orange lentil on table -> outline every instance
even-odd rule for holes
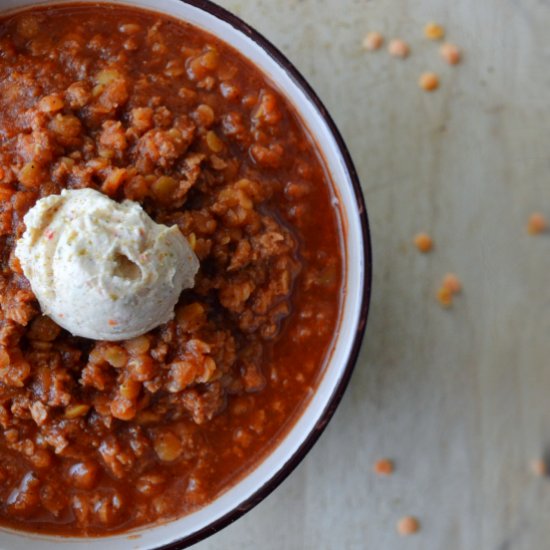
[[[444,277],[442,283],[442,287],[447,289],[453,294],[459,294],[462,290],[462,284],[460,280],[456,274],[452,273],[447,273]]]
[[[442,285],[438,290],[436,296],[438,301],[442,307],[446,308],[450,308],[453,304],[453,292],[448,288]]]
[[[374,472],[378,475],[390,475],[394,472],[395,466],[393,461],[389,459],[380,459],[375,463],[374,468]]]
[[[455,45],[450,43],[446,43],[441,46],[440,50],[440,54],[443,59],[450,65],[456,65],[461,62],[462,55],[460,49]]]
[[[433,250],[434,244],[433,239],[426,233],[421,232],[415,235],[413,240],[414,244],[419,251],[423,253],[427,253]]]
[[[402,536],[407,536],[412,535],[418,532],[420,528],[420,524],[418,520],[414,517],[410,516],[405,516],[398,521],[397,526],[397,532]]]
[[[530,235],[537,235],[546,232],[548,229],[548,220],[542,213],[536,212],[530,215],[527,226],[527,230]]]
[[[185,23],[130,7],[69,5],[24,11],[1,20],[0,38],[0,292],[0,524],[22,529],[67,535],[104,535],[187,514],[211,501],[258,464],[296,420],[320,378],[338,323],[342,286],[341,219],[323,161],[293,107],[252,63],[215,37]],[[156,222],[176,226],[187,237],[202,265],[192,290],[183,293],[171,321],[139,337],[116,343],[75,338],[43,315],[13,253],[15,241],[25,231],[23,217],[40,197],[89,186],[120,200],[137,200]]]
[[[547,462],[543,459],[533,459],[530,464],[530,469],[533,474],[538,477],[547,477],[549,474],[549,470]]]
[[[388,49],[389,53],[394,57],[405,58],[409,56],[410,52],[410,46],[404,41],[400,39],[394,39],[389,42]]]
[[[362,44],[364,48],[368,51],[374,51],[380,49],[383,44],[384,40],[383,35],[378,32],[369,32],[364,38]]]
[[[424,36],[430,40],[440,40],[444,38],[445,34],[445,29],[439,24],[435,22],[430,22],[425,25],[424,30]]]
[[[430,72],[425,72],[420,76],[418,81],[419,87],[426,91],[431,92],[437,90],[439,87],[439,78],[436,73]]]

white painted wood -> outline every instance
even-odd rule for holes
[[[375,291],[363,353],[345,399],[322,439],[295,473],[275,493],[240,521],[195,547],[199,549],[326,550],[338,549],[409,550],[544,550],[550,547],[550,482],[532,477],[527,465],[550,445],[550,290],[550,238],[529,238],[523,228],[532,210],[543,210],[550,218],[550,3],[546,0],[250,0],[218,0],[267,35],[297,64],[325,101],[344,134],[362,176],[371,221],[375,256]],[[423,40],[423,24],[432,18],[446,25],[449,39],[465,48],[465,61],[459,68],[448,68],[437,56],[437,45]],[[367,55],[359,45],[368,29],[410,40],[412,55],[407,61],[393,60],[383,51]],[[457,272],[466,289],[452,311],[441,311],[433,297],[439,280],[448,270]],[[395,522],[405,513],[419,516],[422,532],[404,541],[395,532]],[[426,69],[440,72],[443,87],[431,96],[417,89],[417,76]],[[436,240],[435,252],[421,257],[409,243],[417,230],[428,230]],[[372,464],[383,455],[396,459],[397,474],[384,480],[372,475]]]

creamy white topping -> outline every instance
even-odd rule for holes
[[[25,217],[26,231],[17,243],[16,254],[44,313],[73,334],[97,340],[119,340],[140,335],[173,318],[175,306],[183,289],[193,287],[195,276],[199,268],[199,261],[177,226],[168,227],[154,222],[138,203],[129,200],[119,203],[92,189],[63,190],[61,195],[52,195],[38,201]]]

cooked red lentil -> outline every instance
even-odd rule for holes
[[[212,500],[258,463],[292,424],[317,384],[337,326],[342,289],[341,228],[327,173],[314,145],[290,105],[254,66],[215,37],[175,20],[129,7],[68,6],[23,12],[2,20],[0,30],[0,247],[1,254],[0,375],[0,522],[23,529],[64,534],[99,535],[182,515]],[[174,320],[145,335],[116,344],[75,338],[42,314],[13,254],[15,240],[24,232],[23,215],[43,196],[85,186],[97,189],[116,199],[135,199],[159,223],[178,225],[202,263],[194,290],[182,293]]]

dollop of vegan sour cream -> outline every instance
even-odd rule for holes
[[[45,315],[75,335],[100,340],[120,340],[140,335],[173,318],[174,308],[183,289],[194,287],[195,276],[199,268],[199,261],[177,226],[168,227],[154,222],[138,203],[129,200],[119,203],[93,189],[63,190],[60,195],[52,195],[38,201],[25,217],[26,231],[18,241],[15,252]]]

